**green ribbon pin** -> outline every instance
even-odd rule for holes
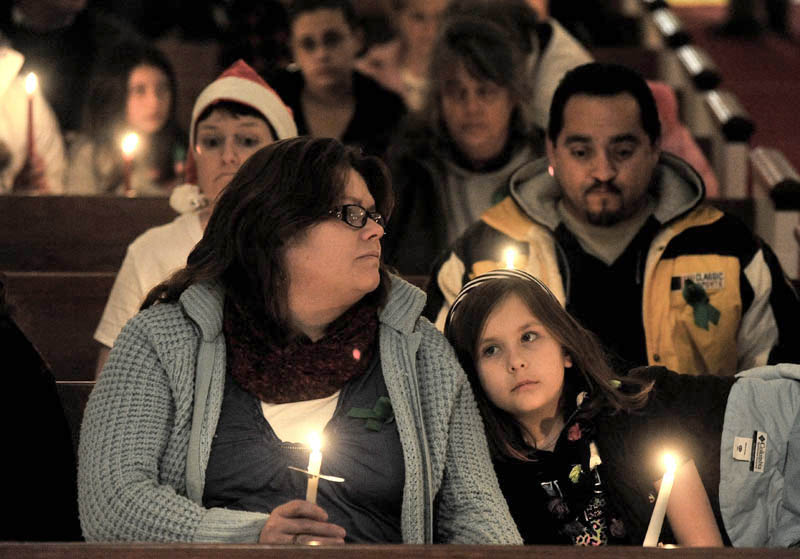
[[[571,470],[568,476],[570,480],[574,485],[578,483],[583,472],[581,464],[575,464]]]
[[[381,396],[377,400],[373,408],[363,408],[353,407],[348,411],[347,416],[358,419],[366,419],[366,429],[373,431],[380,431],[383,425],[389,423],[394,420],[393,410],[389,397],[385,396]]]
[[[693,308],[694,322],[696,326],[704,329],[709,330],[709,323],[718,324],[721,313],[717,308],[710,304],[708,295],[702,285],[696,283],[689,279],[686,279],[683,287],[682,294],[686,302]]]

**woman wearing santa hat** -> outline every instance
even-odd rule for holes
[[[239,60],[226,70],[200,93],[194,105],[189,132],[190,142],[186,165],[187,184],[175,188],[170,203],[181,215],[169,223],[146,231],[129,245],[94,337],[101,344],[97,372],[101,371],[113,343],[123,326],[137,311],[148,291],[186,263],[189,252],[201,238],[217,197],[248,157],[260,148],[277,140],[297,136],[297,130],[290,110],[271,87],[244,62]]]

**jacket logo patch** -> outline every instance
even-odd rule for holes
[[[689,274],[671,277],[671,289],[674,291],[679,290],[683,290],[688,280],[695,284],[702,286],[704,290],[720,290],[724,289],[725,283],[725,272],[706,272],[702,273]]]
[[[765,466],[767,447],[767,433],[759,431],[754,431],[752,439],[752,449],[749,467],[750,471],[761,473],[765,472]]]
[[[682,292],[684,299],[693,309],[694,321],[695,325],[709,331],[709,323],[718,324],[721,314],[719,310],[710,303],[709,298],[703,286],[694,282],[690,279],[686,279],[683,288]]]

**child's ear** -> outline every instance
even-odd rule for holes
[[[573,362],[571,357],[568,352],[564,351],[564,366],[565,368],[569,368],[573,366]]]

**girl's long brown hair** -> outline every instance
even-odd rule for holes
[[[606,353],[597,336],[580,325],[547,290],[534,281],[516,277],[505,277],[488,280],[473,287],[454,309],[445,334],[452,345],[471,383],[485,424],[491,452],[493,457],[527,460],[530,448],[523,438],[521,427],[514,417],[492,403],[486,395],[481,385],[476,367],[478,342],[489,314],[509,296],[517,295],[572,359],[573,366],[565,371],[562,404],[586,389],[591,396],[587,404],[582,407],[579,413],[588,420],[603,409],[612,413],[633,411],[642,408],[647,402],[652,384],[633,379],[621,378],[610,367]],[[620,389],[618,380],[625,385]]]

